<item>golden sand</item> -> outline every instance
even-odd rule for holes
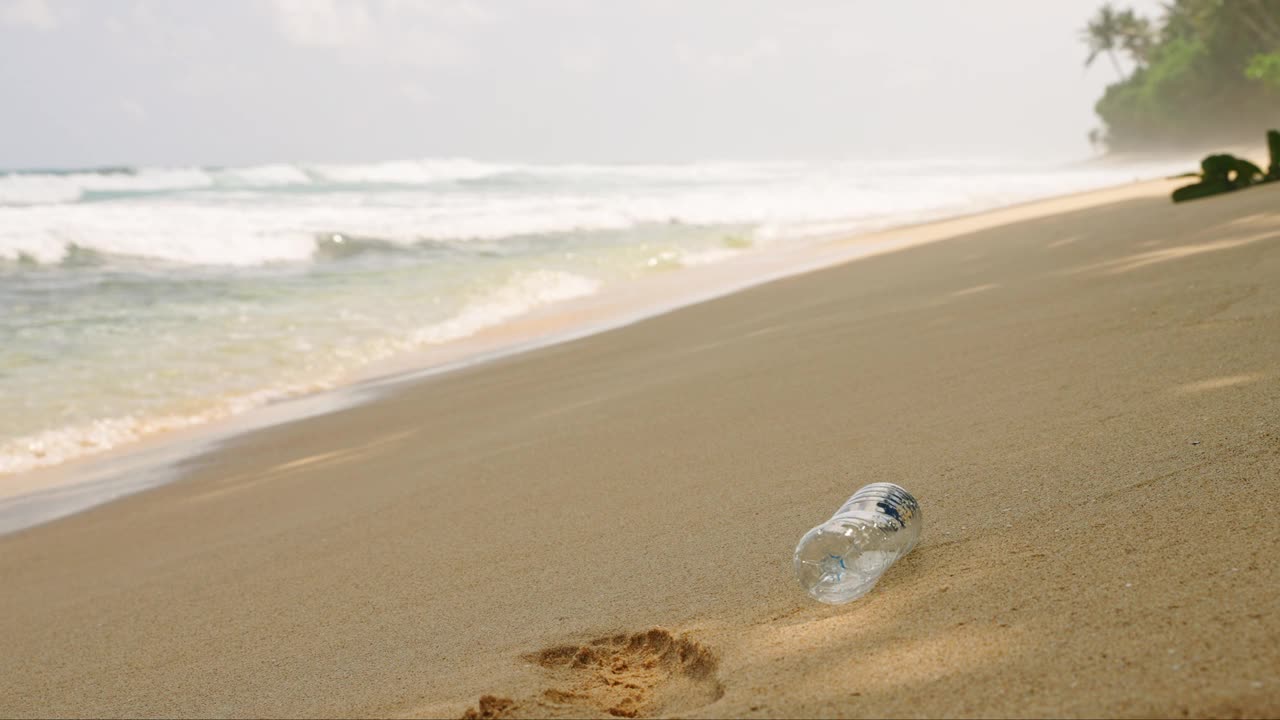
[[[1280,716],[1280,186],[1173,206],[1157,182],[882,234],[895,251],[771,283],[616,330],[411,383],[377,402],[247,435],[191,464],[185,480],[0,539],[0,715],[9,716],[861,716]],[[794,542],[865,482],[897,481],[920,498],[926,523],[921,543],[863,599],[837,608],[811,602],[790,577]]]

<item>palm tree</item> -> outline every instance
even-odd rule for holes
[[[1213,0],[1172,0],[1163,4],[1164,12],[1160,34],[1162,42],[1168,42],[1174,39],[1184,39],[1189,40],[1202,39],[1208,36],[1214,17],[1221,4]]]
[[[1136,15],[1132,9],[1127,9],[1115,15],[1115,22],[1118,34],[1117,41],[1119,45],[1134,61],[1135,67],[1144,66],[1149,63],[1151,52],[1155,44],[1155,35],[1150,22],[1147,18]]]
[[[1117,60],[1115,52],[1121,41],[1123,26],[1120,13],[1108,2],[1101,7],[1095,17],[1090,20],[1082,32],[1082,36],[1090,51],[1085,63],[1086,68],[1091,66],[1097,56],[1104,52],[1107,54],[1118,76],[1123,79],[1124,75]]]
[[[1232,7],[1243,22],[1265,46],[1274,47],[1280,45],[1280,24],[1275,17],[1277,10],[1275,1],[1269,3],[1262,0],[1237,0]]]

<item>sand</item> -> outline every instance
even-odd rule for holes
[[[1173,207],[1166,183],[1154,183],[886,233],[896,250],[770,283],[611,331],[407,384],[369,404],[249,434],[189,464],[184,480],[0,539],[0,715],[9,716],[776,716],[1280,716],[1280,187],[1264,187]],[[922,541],[864,599],[836,608],[809,601],[791,577],[794,542],[865,482],[897,481],[919,497],[926,521]]]

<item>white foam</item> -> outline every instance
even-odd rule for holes
[[[179,168],[175,169],[147,168],[127,173],[91,173],[77,174],[70,176],[80,187],[87,191],[106,192],[147,192],[204,188],[213,185],[213,179],[210,174],[199,168]]]
[[[482,178],[515,170],[520,166],[489,164],[467,159],[438,159],[388,162],[358,165],[314,165],[307,168],[318,176],[331,182],[349,184],[394,184],[417,185]]]
[[[50,173],[25,173],[0,176],[0,206],[16,206],[70,203],[82,199],[86,193],[99,192],[126,193],[146,193],[169,190],[185,190],[209,187],[213,184],[213,177],[199,168],[177,169],[156,168],[133,171],[111,171],[58,174]]]
[[[155,434],[201,425],[239,414],[275,401],[331,388],[336,385],[340,375],[332,372],[305,382],[285,383],[272,387],[222,398],[211,398],[200,411],[183,414],[161,414],[142,416],[130,414],[94,420],[65,427],[51,429],[0,443],[0,475],[22,472],[58,464],[81,457],[99,453],[140,440]]]
[[[495,240],[512,236],[591,231],[621,231],[644,224],[754,225],[756,240],[798,238],[981,209],[1008,202],[1089,188],[1118,180],[1115,172],[1001,173],[918,177],[903,173],[872,178],[839,166],[796,176],[794,168],[779,171],[786,179],[645,185],[603,185],[597,189],[541,187],[514,192],[405,190],[393,192],[337,192],[270,195],[266,189],[246,198],[221,189],[194,196],[166,196],[66,206],[0,207],[0,259],[24,255],[44,263],[60,261],[71,245],[100,252],[184,263],[242,266],[311,260],[316,237],[333,232],[409,245],[427,239],[461,242],[474,239]],[[494,171],[493,167],[459,160],[446,169],[411,163],[344,168],[366,181],[379,176],[423,179]],[[79,191],[63,178],[52,176],[9,176],[7,191],[27,197],[70,197]],[[208,176],[175,171],[167,173],[97,177],[82,188],[127,184],[133,187],[206,183]],[[234,182],[261,186],[299,184],[309,176],[293,166],[264,166],[245,170]]]
[[[356,348],[341,347],[329,364],[314,370],[314,376],[297,380],[297,367],[277,367],[277,382],[254,391],[209,399],[199,411],[183,413],[127,414],[59,427],[0,442],[0,474],[24,472],[103,452],[161,433],[204,424],[240,414],[278,400],[334,388],[362,366],[428,345],[437,345],[465,338],[547,305],[597,293],[601,283],[593,278],[561,271],[541,270],[517,273],[493,291],[479,293],[451,318],[410,331],[403,335],[373,339]]]
[[[178,410],[137,411],[137,395],[94,384],[103,371],[86,352],[74,374],[55,358],[34,375],[48,388],[64,381],[81,385],[48,394],[70,408],[106,406],[99,419],[33,432],[42,425],[24,420],[0,446],[0,473],[22,471],[126,444],[158,432],[209,422],[271,401],[332,386],[362,367],[421,347],[465,338],[545,305],[598,292],[602,282],[649,268],[669,269],[717,263],[768,244],[907,222],[1128,180],[1141,171],[1110,168],[1053,172],[991,168],[850,164],[824,165],[720,163],[677,166],[495,165],[461,159],[348,166],[268,165],[212,171],[161,169],[122,173],[0,175],[0,198],[21,198],[0,209],[0,258],[58,263],[72,248],[186,264],[244,267],[314,261],[317,237],[343,235],[409,246],[428,238],[488,250],[435,266],[431,260],[393,277],[376,257],[343,283],[313,284],[307,272],[269,300],[248,299],[237,309],[229,299],[199,297],[199,310],[217,318],[230,307],[240,317],[220,326],[211,320],[169,332],[173,345],[204,350],[235,331],[250,339],[232,349],[244,363],[228,370],[212,357],[181,355],[184,369],[166,386],[146,388]],[[68,303],[68,318],[104,324],[109,332],[137,324],[118,336],[146,340],[152,311],[103,320]],[[500,268],[524,268],[483,292],[459,298]],[[142,193],[165,191],[98,202],[74,202],[86,192]],[[518,236],[577,232],[572,238],[512,240],[507,256],[502,241]],[[34,351],[47,353],[59,338],[31,333]],[[728,232],[750,239],[745,249],[715,245]],[[66,422],[53,405],[41,400],[50,425]],[[459,310],[444,319],[427,308],[434,301]],[[147,369],[180,367],[158,353]],[[484,183],[488,177],[505,183],[496,192]],[[557,260],[553,270],[544,247],[555,249]],[[233,271],[218,275],[234,284],[240,276]],[[182,268],[154,270],[181,277]],[[634,237],[619,234],[644,225]],[[599,239],[587,231],[610,231]]]
[[[294,165],[284,164],[274,164],[237,168],[228,168],[216,172],[217,185],[235,188],[242,186],[257,188],[312,184],[312,178],[305,170]]]
[[[0,206],[17,205],[31,205],[74,202],[82,196],[82,188],[73,180],[65,176],[37,174],[0,175]]]
[[[483,329],[496,326],[541,306],[594,294],[600,288],[600,282],[592,278],[565,272],[543,270],[520,274],[498,290],[466,306],[460,313],[446,321],[419,329],[412,334],[414,345],[438,344],[473,335]]]
[[[0,258],[17,259],[24,256],[41,263],[57,263],[66,256],[71,246],[103,253],[191,264],[246,266],[285,261],[307,260],[315,250],[314,233],[292,221],[281,212],[184,205],[154,205],[147,207],[125,204],[102,203],[85,205],[0,208]]]
[[[30,257],[42,262],[58,262],[72,245],[101,252],[185,263],[241,266],[311,260],[315,237],[335,232],[408,245],[426,239],[460,242],[542,234],[624,230],[641,225],[675,222],[697,225],[753,225],[757,241],[797,238],[912,221],[1122,182],[1140,174],[1161,175],[1169,166],[1048,170],[958,164],[846,163],[810,165],[791,163],[708,163],[681,165],[501,165],[460,158],[351,165],[268,165],[207,171],[193,168],[66,174],[0,175],[0,258]],[[483,183],[458,187],[452,181],[504,177],[519,173],[525,180],[497,191]],[[76,203],[86,193],[124,193],[113,202]],[[274,192],[283,187],[301,187],[302,191]]]

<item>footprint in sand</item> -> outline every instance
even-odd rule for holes
[[[552,647],[523,657],[548,671],[548,687],[535,697],[519,699],[485,695],[463,716],[468,719],[522,717],[594,717],[604,715],[623,717],[644,717],[690,711],[714,702],[722,696],[723,688],[717,676],[718,661],[712,652],[696,641],[674,635],[666,629],[656,628],[642,633],[622,634],[592,640],[587,643]]]

